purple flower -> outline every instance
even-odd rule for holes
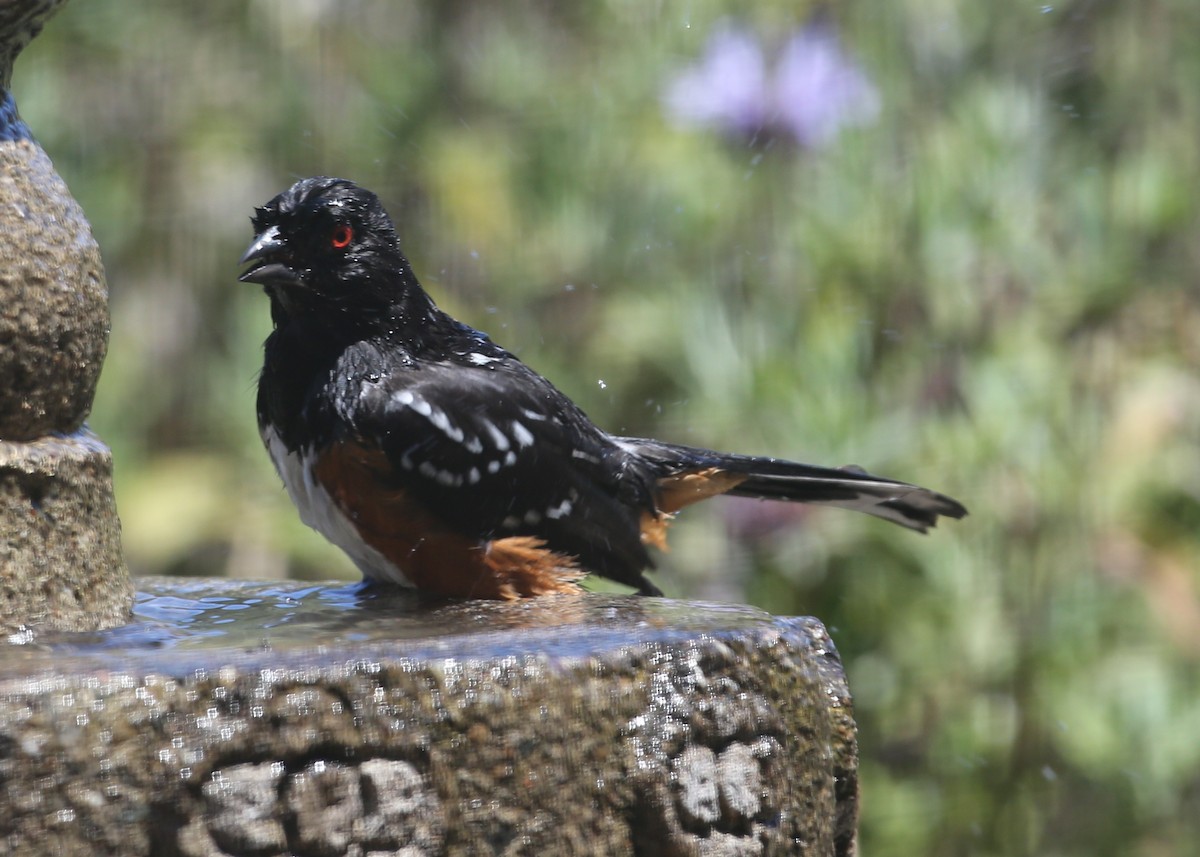
[[[666,109],[679,124],[716,127],[744,135],[752,135],[762,128],[765,122],[766,69],[761,47],[751,34],[721,22],[714,30],[709,39],[705,56],[701,62],[682,71],[669,86],[664,96]]]
[[[752,138],[765,131],[782,131],[803,147],[814,148],[832,141],[843,127],[870,122],[879,114],[879,95],[860,67],[844,52],[833,28],[821,23],[810,24],[788,38],[769,73],[762,46],[753,34],[724,21],[715,27],[700,61],[678,73],[663,92],[664,107],[671,118],[680,125],[715,128],[732,135]]]
[[[831,141],[844,126],[867,124],[875,119],[880,109],[878,93],[859,66],[843,51],[836,33],[828,26],[814,23],[793,35],[784,46],[776,70],[774,85],[774,101],[780,124],[787,128],[802,146],[816,147]]]

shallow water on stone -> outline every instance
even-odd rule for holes
[[[381,647],[415,657],[483,657],[536,652],[553,656],[582,656],[636,642],[666,641],[678,636],[694,638],[697,631],[727,632],[733,629],[772,624],[778,620],[754,608],[619,595],[556,596],[511,603],[431,599],[407,590],[362,584],[240,581],[222,579],[138,578],[133,618],[129,624],[105,631],[81,634],[33,633],[22,647],[28,655],[100,656],[104,660],[169,655],[176,658],[221,649],[242,653],[362,650]]]

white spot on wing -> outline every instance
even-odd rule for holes
[[[562,519],[572,512],[573,505],[570,499],[565,499],[556,506],[548,508],[545,513],[547,518],[554,520]]]
[[[571,453],[572,457],[578,459],[586,461],[590,463],[598,465],[601,463],[601,459],[591,454],[579,449],[574,449]]]
[[[530,446],[534,443],[534,437],[524,425],[518,421],[513,421],[512,424],[513,435],[519,446],[523,448]]]
[[[434,410],[432,405],[423,398],[413,395],[412,400],[409,405],[412,409],[423,416],[430,417]]]
[[[450,471],[437,468],[432,462],[424,461],[417,467],[418,473],[447,487],[460,487],[463,481],[461,476]]]
[[[393,395],[393,400],[399,405],[408,407],[415,412],[425,417],[439,430],[451,440],[457,443],[464,443],[465,433],[461,428],[453,424],[449,416],[441,409],[436,407],[422,397],[409,390],[402,390]]]
[[[429,420],[450,439],[458,444],[464,441],[464,433],[462,429],[452,424],[447,414],[442,410],[434,407],[428,416]]]
[[[502,452],[510,449],[510,443],[507,437],[488,419],[482,419],[482,423],[485,429],[488,433],[497,449]]]

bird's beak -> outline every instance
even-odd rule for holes
[[[239,277],[239,281],[266,285],[270,283],[283,284],[299,284],[299,275],[286,261],[286,244],[279,232],[278,227],[272,226],[257,236],[239,260],[239,264],[255,263]]]

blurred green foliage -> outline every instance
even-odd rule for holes
[[[390,207],[415,268],[441,304],[532,362],[609,429],[833,464],[852,462],[961,497],[973,516],[925,538],[849,513],[716,502],[683,515],[657,581],[673,595],[747,600],[778,613],[814,613],[832,627],[855,690],[863,758],[863,853],[878,855],[1167,855],[1200,853],[1200,416],[1197,200],[1200,123],[1200,7],[1190,0],[1052,5],[910,0],[834,3],[823,14],[879,91],[879,115],[814,150],[768,134],[750,140],[670,124],[661,105],[665,85],[702,54],[712,29],[730,17],[772,49],[816,11],[809,2],[513,2],[374,3],[326,0],[161,0],[152,4],[75,0],[19,60],[14,83],[20,109],[89,214],[106,257],[114,316],[111,347],[92,422],[114,449],[127,556],[136,572],[355,577],[346,560],[298,523],[255,435],[252,393],[269,316],[258,290],[234,283],[251,210],[304,174],[341,174],[376,190]]]

